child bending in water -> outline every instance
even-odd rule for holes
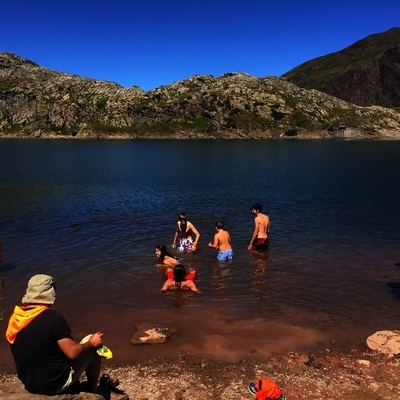
[[[196,286],[193,281],[196,275],[196,271],[193,269],[187,274],[184,265],[179,264],[174,267],[174,269],[170,268],[167,269],[166,276],[167,279],[160,291],[166,291],[170,289],[172,290],[176,289],[189,290],[193,291],[197,293],[202,293]]]
[[[157,245],[156,248],[155,253],[161,263],[162,266],[166,266],[172,268],[179,264],[179,262],[177,258],[168,252],[166,246],[164,245]]]

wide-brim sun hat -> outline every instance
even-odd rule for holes
[[[47,275],[43,274],[37,274],[30,278],[25,294],[22,299],[22,304],[54,304],[56,297],[55,281],[52,276]]]

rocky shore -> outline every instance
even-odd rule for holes
[[[106,365],[102,371],[121,381],[119,388],[124,389],[132,400],[233,400],[254,398],[247,390],[248,382],[260,376],[269,377],[284,389],[288,400],[301,400],[305,399],[322,400],[346,399],[357,400],[392,400],[400,398],[400,358],[370,349],[364,340],[348,348],[331,348],[312,353],[306,352],[287,353],[274,356],[267,360],[259,361],[247,360],[235,363],[220,363],[203,360],[194,361],[186,358],[170,359],[157,358],[129,365]],[[3,367],[0,376],[0,399],[7,400],[48,399],[50,397],[33,395],[24,391],[14,372]],[[89,400],[102,399],[98,396],[82,393],[81,395],[57,396],[51,397],[57,400]]]

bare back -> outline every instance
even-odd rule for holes
[[[214,236],[214,242],[208,247],[218,248],[220,252],[221,251],[228,250],[232,248],[231,245],[231,239],[230,234],[226,231],[222,229],[219,229],[217,233]]]
[[[256,237],[259,238],[268,238],[269,234],[270,226],[270,221],[268,216],[264,214],[260,213],[255,217],[255,231],[257,232]]]

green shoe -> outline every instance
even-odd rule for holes
[[[102,345],[96,350],[97,354],[106,359],[109,359],[113,357],[113,355],[110,349],[104,345]]]

